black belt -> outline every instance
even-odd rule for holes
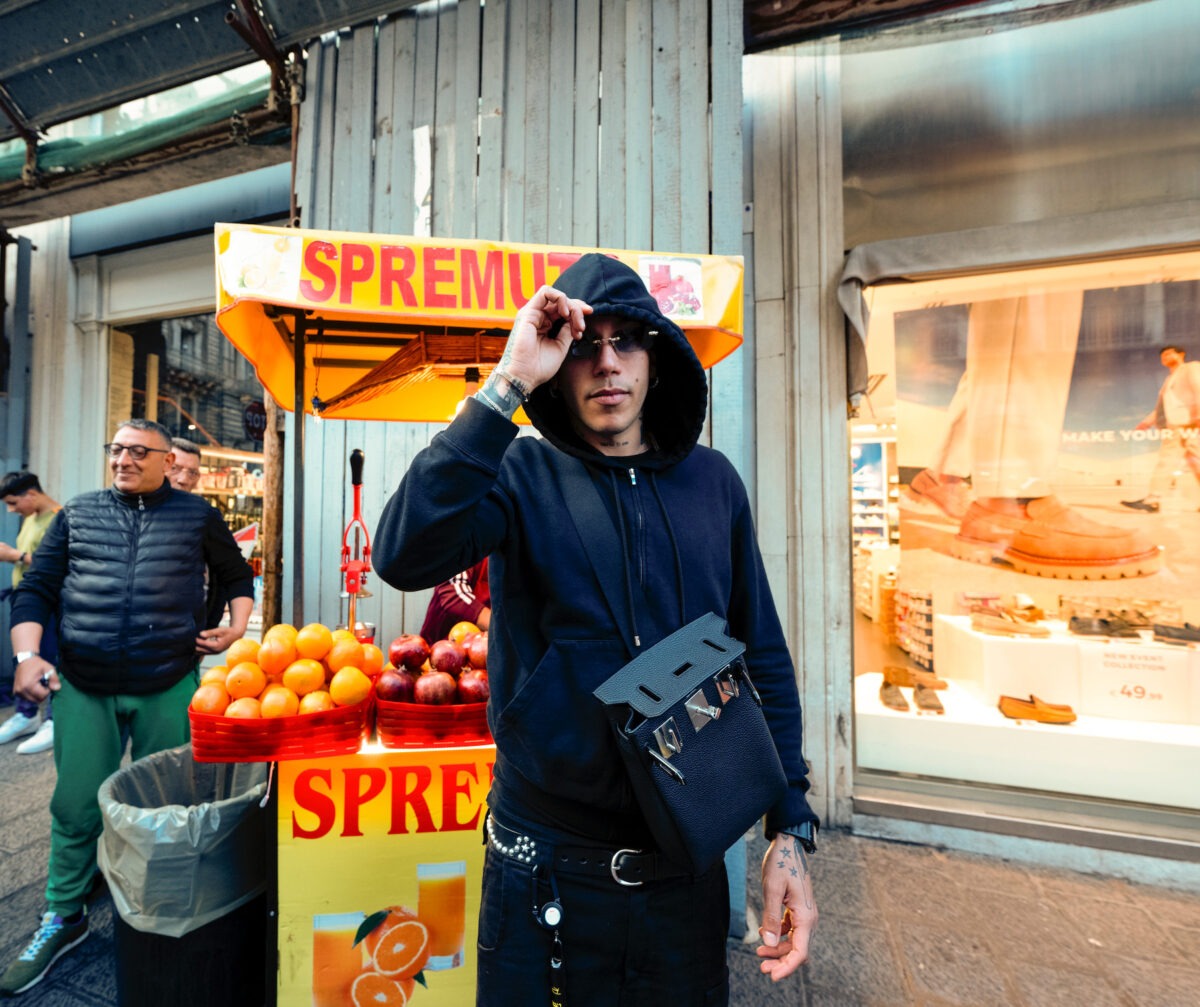
[[[486,831],[491,847],[505,857],[531,866],[550,867],[563,873],[599,877],[609,877],[620,886],[635,887],[648,882],[686,876],[688,872],[658,853],[626,848],[618,849],[558,845],[554,846],[507,828],[489,814],[486,820]]]

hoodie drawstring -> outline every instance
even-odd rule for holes
[[[622,564],[624,575],[627,603],[630,611],[632,634],[635,647],[641,646],[636,617],[636,610],[629,567],[630,563],[628,538],[621,504],[620,493],[615,471],[610,469],[609,474],[616,510],[616,523],[620,535],[622,551]]]

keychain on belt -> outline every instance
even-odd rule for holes
[[[532,875],[533,897],[532,912],[539,925],[553,933],[552,949],[549,963],[550,985],[550,1007],[566,1007],[566,980],[564,951],[559,928],[564,915],[553,871],[549,875],[549,882],[551,887],[552,899],[538,908],[537,891],[539,868],[535,865]]]

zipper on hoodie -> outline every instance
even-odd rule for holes
[[[628,470],[633,491],[632,496],[633,507],[635,522],[635,533],[633,547],[634,559],[639,583],[644,588],[646,583],[645,540],[645,517],[639,494],[636,490],[638,484],[636,470],[632,466]]]

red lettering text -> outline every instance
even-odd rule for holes
[[[416,307],[417,299],[411,280],[416,268],[415,254],[411,246],[382,246],[380,255],[381,289],[381,305],[390,306],[393,302],[393,285],[398,289],[403,303],[406,307]],[[395,264],[399,259],[400,267]]]
[[[352,304],[353,285],[358,282],[369,279],[374,271],[374,252],[370,245],[356,243],[344,243],[343,248],[343,256],[339,300],[343,304]]]
[[[504,309],[504,298],[502,281],[503,265],[503,253],[499,251],[490,251],[486,253],[486,263],[481,276],[478,251],[466,249],[462,252],[463,288],[463,308],[471,308],[476,298],[481,308]]]
[[[301,280],[300,289],[303,296],[309,300],[324,301],[331,297],[336,287],[335,273],[330,263],[338,260],[337,248],[329,242],[317,241],[306,245],[304,251],[304,266],[316,281],[321,281],[321,286],[307,279]]]
[[[383,792],[386,781],[386,774],[382,768],[347,768],[345,772],[344,795],[344,823],[341,836],[359,836],[363,834],[359,826],[359,808]]]
[[[454,260],[455,252],[454,248],[436,248],[428,247],[423,249],[425,308],[454,308],[458,305],[454,294],[439,293],[437,289],[439,284],[454,284],[456,279],[455,272],[452,266],[448,268],[438,268],[441,262]]]
[[[296,780],[293,794],[295,802],[300,808],[317,816],[317,826],[312,829],[305,829],[299,823],[295,811],[292,817],[293,838],[313,839],[327,834],[333,827],[336,817],[336,806],[332,798],[331,769],[309,769],[301,772]],[[319,780],[324,783],[324,792],[319,792],[314,785]]]
[[[390,835],[407,833],[407,809],[411,808],[416,820],[417,833],[437,832],[425,795],[432,781],[432,769],[426,765],[389,767],[392,780]]]
[[[460,820],[458,816],[459,796],[467,797],[469,807],[473,802],[470,795],[472,782],[478,782],[477,769],[475,765],[469,764],[445,764],[441,766],[442,778],[442,831],[468,831],[477,828],[479,823],[481,808],[476,804],[474,815],[468,820]]]

